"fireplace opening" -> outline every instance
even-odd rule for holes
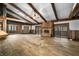
[[[44,30],[44,33],[49,33],[49,30]]]

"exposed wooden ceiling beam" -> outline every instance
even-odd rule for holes
[[[79,17],[74,17],[76,18],[68,18],[60,19],[57,21],[58,20],[51,21],[54,22],[64,21],[68,21],[77,20],[79,19]]]
[[[8,13],[7,12],[7,17],[13,18],[16,19],[20,19],[16,17]]]
[[[31,24],[24,22],[21,20],[19,20],[11,18],[7,18],[8,21],[14,22],[14,24],[17,23],[24,25],[39,25],[35,23]]]
[[[51,3],[52,8],[54,12],[54,14],[57,20],[59,20],[58,17],[56,10],[55,4],[53,3]]]
[[[34,21],[39,24],[39,22],[32,17],[21,9],[19,7],[12,3],[8,3],[17,9],[30,18]]]
[[[18,22],[27,23],[25,22],[24,21],[13,18],[7,17],[7,20],[9,20]]]
[[[47,21],[37,9],[30,3],[27,4],[40,16],[46,23]]]
[[[77,3],[74,8],[71,12],[69,16],[69,18],[71,18],[75,16],[79,11],[79,3]]]
[[[18,16],[26,21],[30,23],[32,23],[32,22],[26,19],[18,14],[7,8],[7,12],[8,11]]]

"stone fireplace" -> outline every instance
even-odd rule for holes
[[[42,23],[41,26],[42,31],[41,36],[44,36],[51,37],[53,33],[52,34],[53,28],[53,23],[52,22],[48,22],[46,23]]]

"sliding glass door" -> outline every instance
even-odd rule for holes
[[[56,24],[54,28],[55,33],[55,37],[60,37],[67,38],[68,36],[69,28],[68,24]]]

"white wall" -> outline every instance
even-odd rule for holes
[[[69,25],[70,30],[79,30],[79,20],[75,20],[77,21],[71,21]]]
[[[79,20],[73,20],[71,21],[63,21],[53,23],[55,24],[60,24],[65,23],[69,23],[69,29],[72,30],[79,30]]]

